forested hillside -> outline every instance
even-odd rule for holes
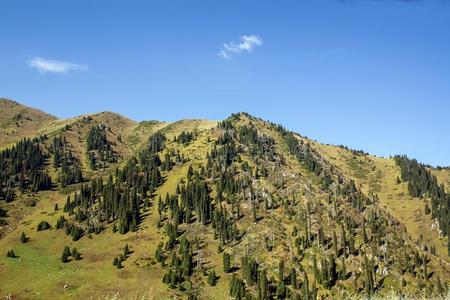
[[[109,112],[56,121],[47,127],[38,124],[34,136],[0,139],[0,295],[18,299],[42,299],[53,298],[82,299],[330,299],[398,296],[445,298],[450,281],[449,206],[450,200],[443,170],[434,169],[404,156],[382,158],[341,146],[324,145],[306,138],[279,125],[242,113],[234,114],[222,121],[186,120],[175,122],[150,121],[138,123]]]

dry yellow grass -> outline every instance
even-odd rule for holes
[[[436,170],[438,169],[430,169],[431,173],[436,176],[437,179],[439,183],[444,184],[447,192],[450,192],[450,169],[446,168],[447,169]]]
[[[153,121],[137,123],[116,114],[106,112],[92,115],[92,124],[86,125],[81,117],[65,120],[53,120],[38,130],[50,136],[64,134],[73,147],[72,151],[84,161],[84,170],[88,176],[107,175],[111,169],[93,172],[87,170],[84,139],[89,127],[101,122],[111,128],[108,138],[122,157],[121,161],[112,167],[119,166],[144,147],[149,136],[157,131],[163,132],[167,138],[165,151],[176,150],[188,158],[188,162],[176,166],[168,172],[161,172],[166,181],[155,191],[153,204],[144,214],[144,218],[137,231],[123,235],[113,233],[109,224],[102,233],[74,242],[60,230],[36,231],[37,224],[43,219],[55,224],[62,211],[53,212],[55,203],[63,207],[67,195],[60,192],[42,192],[36,197],[40,199],[35,207],[25,207],[23,197],[9,204],[10,218],[6,236],[0,240],[0,253],[13,248],[19,257],[13,260],[0,254],[0,295],[12,293],[20,298],[46,299],[51,298],[100,299],[118,298],[123,299],[171,299],[180,297],[180,291],[170,289],[161,281],[165,271],[153,258],[157,245],[167,238],[163,228],[157,228],[158,215],[156,202],[158,198],[175,192],[177,184],[186,176],[189,165],[198,168],[206,163],[206,153],[212,149],[220,131],[213,129],[218,122],[203,120],[184,120],[176,122],[163,122]],[[303,139],[348,176],[353,178],[365,193],[372,192],[378,194],[380,207],[404,224],[414,243],[436,246],[438,256],[447,260],[445,240],[440,240],[436,230],[431,228],[431,217],[424,214],[424,200],[415,199],[409,196],[406,183],[397,184],[396,179],[400,174],[393,160],[371,156],[355,155],[344,149]],[[245,233],[241,242],[225,250],[235,253],[235,263],[239,265],[239,258],[249,251],[269,269],[269,275],[276,277],[277,266],[281,257],[287,261],[287,269],[292,268],[291,253],[294,248],[291,233],[295,225],[299,225],[302,221],[289,219],[284,208],[265,211],[262,204],[258,210],[261,220],[254,223],[250,205],[244,203],[242,209],[244,216],[238,223],[238,229]],[[280,199],[296,199],[296,209],[302,210],[310,201],[317,209],[312,218],[311,228],[316,231],[320,226],[329,234],[334,226],[325,215],[329,210],[328,195],[319,188],[320,178],[311,173],[296,159],[289,154],[286,145],[267,123],[242,115],[240,123],[247,124],[251,121],[261,133],[274,137],[277,152],[282,153],[286,161],[286,165],[271,169],[270,177],[253,180],[254,187],[259,190],[276,191],[275,185],[282,181],[290,188],[274,196]],[[210,287],[206,282],[206,277],[200,272],[195,272],[192,279],[196,290],[202,292],[200,299],[222,299],[227,298],[230,274],[223,273],[222,254],[217,251],[218,245],[209,226],[203,227],[197,224],[179,226],[190,237],[198,237],[203,243],[203,249],[197,255],[201,256],[207,268],[213,268],[220,279],[215,287]],[[59,261],[65,245],[77,248],[84,258],[80,261],[74,261],[64,264]],[[124,268],[119,270],[112,266],[112,259],[121,253],[126,242],[133,252],[123,264]],[[175,143],[172,139],[183,131],[196,132],[196,139],[186,146]],[[311,273],[311,257],[318,249],[312,247],[306,254],[301,266]],[[270,252],[265,251],[265,236],[275,236],[279,244]],[[385,287],[394,287],[399,285],[397,278],[387,277]],[[242,154],[240,158],[254,168],[258,165],[251,157]],[[325,298],[344,297],[322,289],[319,294]],[[25,244],[19,243],[19,236],[23,230],[31,240]],[[446,262],[433,258],[431,264],[437,269]],[[350,260],[347,267],[354,271],[358,266]],[[446,180],[445,174],[438,174],[439,180]],[[61,130],[68,124],[72,128],[67,131]],[[344,281],[338,284],[350,285]]]
[[[164,228],[156,228],[158,216],[155,204],[147,211],[138,231],[125,234],[112,233],[110,224],[101,234],[93,234],[92,239],[86,236],[75,242],[61,230],[52,229],[40,232],[36,232],[36,226],[42,219],[54,226],[58,217],[64,214],[61,209],[65,203],[66,195],[58,192],[39,192],[39,201],[35,207],[24,207],[19,199],[9,204],[11,217],[7,219],[10,224],[6,237],[0,240],[0,283],[0,294],[5,295],[10,293],[21,298],[46,299],[52,298],[103,299],[107,298],[134,299],[171,299],[178,294],[176,290],[169,290],[161,279],[165,271],[161,267],[153,258],[157,245],[165,239]],[[177,183],[186,176],[189,165],[198,166],[203,163],[207,152],[214,143],[207,141],[206,129],[200,129],[196,140],[184,148],[168,139],[167,148],[179,150],[189,159],[188,163],[175,167],[169,172],[162,173],[166,179],[163,185],[158,188],[155,194],[155,200],[160,194],[164,197],[166,193],[174,194]],[[65,245],[77,248],[84,259],[64,264],[59,260]],[[133,252],[123,264],[124,268],[119,270],[112,265],[113,258],[121,253],[126,242],[130,245]],[[221,258],[215,251],[217,245],[211,244],[206,247],[205,252],[210,256],[211,266],[216,268],[216,272],[220,274],[218,266]],[[188,130],[192,128],[190,120],[187,126],[183,126],[184,121],[177,125],[176,130],[167,130],[169,134],[175,135],[180,130]],[[2,254],[12,248],[18,257],[14,259],[7,258]],[[215,289],[209,288],[205,280],[200,279],[201,288],[215,294]],[[24,244],[20,243],[19,238],[23,230],[31,240]],[[228,286],[225,275],[221,273],[222,280],[218,281],[219,286]],[[203,128],[210,128],[215,123],[202,121]],[[55,203],[61,210],[54,212]],[[218,293],[216,299],[222,299]],[[148,139],[147,135],[142,143]]]
[[[404,224],[413,241],[420,245],[435,246],[437,254],[441,259],[450,262],[450,259],[447,254],[447,244],[446,239],[440,238],[436,223],[433,227],[433,222],[430,215],[425,215],[424,210],[425,204],[430,199],[420,199],[409,196],[406,181],[397,185],[397,177],[401,177],[399,167],[396,166],[394,159],[377,157],[370,155],[355,155],[349,151],[339,147],[320,144],[312,141],[312,145],[328,160],[349,176],[367,193],[372,192],[378,195],[380,206],[399,221]]]
[[[25,106],[13,101],[2,98],[0,98],[0,149],[25,137],[33,137],[37,135],[39,131],[39,129],[47,126],[52,122],[57,120],[57,118],[39,110]]]

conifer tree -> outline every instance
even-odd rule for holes
[[[67,255],[66,247],[63,252],[61,257],[61,261],[64,263],[68,262],[68,257],[70,255]]]
[[[284,273],[285,269],[285,264],[283,259],[281,259],[279,263],[278,269],[279,273],[279,281],[284,281],[285,277]]]
[[[216,284],[216,274],[214,270],[211,270],[208,274],[207,280],[209,285],[211,286],[215,286]]]
[[[129,253],[130,255],[130,251],[128,245],[129,244],[126,244],[123,251],[123,257],[126,257],[124,258],[128,257]]]
[[[20,241],[23,243],[25,243],[29,240],[28,239],[25,234],[26,233],[22,232],[20,237]]]
[[[231,271],[231,255],[225,252],[223,254],[223,262],[224,272],[226,273],[230,273]]]
[[[278,284],[276,292],[277,296],[277,299],[285,299],[286,297],[286,289],[284,281],[280,281]]]
[[[334,253],[337,257],[338,253],[338,244],[337,239],[336,232],[337,231],[333,230],[333,247]]]
[[[72,253],[71,253],[73,258],[76,260],[81,260],[81,254],[76,250],[78,249],[74,248],[72,249]]]
[[[290,283],[293,289],[297,288],[297,277],[295,268],[292,268],[290,274]]]
[[[362,238],[364,243],[366,244],[368,241],[366,230],[365,224],[365,220],[363,218],[362,229]]]
[[[155,252],[155,258],[158,262],[162,263],[164,260],[163,247],[163,243],[161,243],[163,242],[159,243],[157,248]]]

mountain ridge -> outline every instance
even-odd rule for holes
[[[433,190],[423,190],[419,198],[409,194],[414,181],[404,176],[402,167],[395,158],[382,158],[341,146],[325,145],[292,132],[283,127],[242,112],[234,114],[222,121],[184,120],[173,122],[147,121],[137,123],[116,113],[102,112],[54,122],[35,132],[37,139],[23,142],[44,157],[37,166],[38,174],[48,174],[51,185],[35,182],[36,172],[26,168],[18,174],[8,170],[13,179],[1,181],[0,198],[7,201],[0,206],[7,213],[2,218],[0,251],[13,250],[21,260],[0,257],[0,292],[24,298],[52,297],[64,290],[63,298],[91,297],[106,298],[119,294],[126,299],[132,294],[145,298],[157,298],[222,299],[225,293],[236,299],[255,297],[262,299],[281,298],[338,298],[397,295],[445,296],[450,271],[446,237],[439,228],[446,225],[436,214],[446,211],[434,206],[437,200]],[[10,271],[21,274],[24,269],[32,270],[26,275],[29,283],[24,290]],[[65,244],[81,251],[81,261],[67,254],[59,259]],[[3,149],[5,171],[14,164]],[[1,139],[0,148],[13,149]],[[439,172],[438,182],[443,183],[447,178]],[[22,231],[30,239],[20,243]],[[34,274],[50,274],[55,281]],[[127,251],[117,257],[125,243]],[[112,287],[104,287],[105,282],[113,283]]]

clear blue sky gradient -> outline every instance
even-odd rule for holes
[[[41,1],[1,0],[0,5],[0,95],[43,110],[63,118],[91,112],[108,110],[118,112],[136,120],[174,120],[186,118],[222,119],[234,112],[243,111],[279,123],[292,130],[325,143],[342,144],[383,156],[405,154],[434,165],[450,165],[450,2],[445,0],[399,1],[377,0],[227,1]],[[62,74],[42,74],[28,66],[27,62],[36,56],[88,65],[90,69]],[[251,53],[243,52],[226,61],[217,55],[223,44],[254,33],[263,39],[263,44]]]

